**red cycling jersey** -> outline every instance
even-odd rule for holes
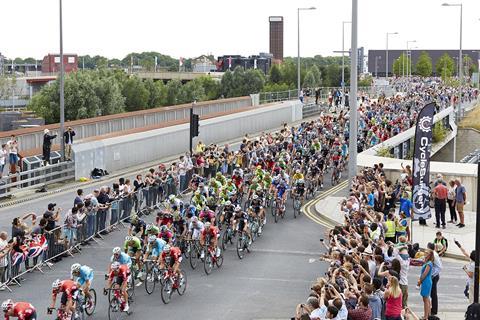
[[[109,275],[109,279],[111,282],[114,278],[116,276],[124,281],[127,281],[130,274],[130,270],[128,266],[129,265],[120,265],[117,275],[114,274],[116,273],[112,270]]]
[[[63,292],[66,294],[67,298],[67,299],[71,299],[73,295],[73,294],[78,288],[77,283],[72,280],[62,280],[58,292]]]
[[[166,260],[165,259],[168,253],[170,256],[173,261],[171,262],[175,262],[178,261],[182,254],[180,248],[176,247],[172,247],[169,253],[162,252],[161,257],[162,260]]]
[[[18,302],[13,305],[13,317],[17,317],[20,320],[28,320],[35,312],[36,311],[34,307],[29,303],[25,302]],[[10,318],[9,316],[5,314],[5,320],[9,320]]]
[[[215,213],[213,211],[209,210],[205,211],[202,211],[199,216],[199,217],[202,222],[209,221],[211,222],[215,217]]]
[[[233,174],[232,179],[234,183],[237,188],[237,190],[242,183],[243,181],[243,179],[240,175],[236,176],[238,175],[234,175]]]
[[[212,226],[212,227],[209,228],[209,231],[208,231],[205,229],[202,230],[201,235],[203,239],[209,234],[210,235],[212,240],[217,238],[218,230],[217,228]]]

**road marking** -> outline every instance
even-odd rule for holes
[[[291,282],[298,283],[309,283],[313,282],[311,280],[293,279],[287,279],[281,278],[283,279],[271,278],[265,278],[247,277],[238,277],[237,279],[243,280],[256,281],[271,281],[278,282],[293,283]]]

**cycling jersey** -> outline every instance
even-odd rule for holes
[[[74,277],[74,280],[83,286],[86,282],[86,281],[90,281],[90,285],[92,283],[94,276],[94,274],[93,269],[85,265],[80,267],[80,274],[78,277]]]
[[[128,241],[125,241],[124,245],[124,249],[127,250],[127,249],[135,252],[142,249],[142,247],[141,240],[137,237],[133,237],[133,241],[134,241],[133,245],[130,245]]]
[[[58,290],[58,293],[63,293],[65,294],[67,299],[72,299],[73,296],[78,289],[76,282],[75,282],[72,280],[62,280],[60,286]]]
[[[164,252],[162,252],[161,257],[162,260],[164,261],[167,256],[170,256],[172,260],[171,262],[172,264],[178,261],[179,262],[181,262],[181,254],[182,256],[181,250],[177,247],[172,247],[168,253]]]
[[[24,302],[18,302],[14,304],[12,308],[13,312],[13,317],[17,317],[20,320],[35,320],[36,318],[36,311],[34,307],[30,303]],[[5,320],[9,320],[10,318],[11,317],[5,314]]]
[[[174,235],[173,234],[170,230],[165,230],[167,231],[162,232],[157,236],[165,241],[165,242],[170,243],[170,242]]]
[[[232,179],[236,187],[239,188],[243,181],[243,178],[240,176],[235,175],[231,177],[233,178]]]
[[[131,257],[127,254],[123,252],[121,252],[118,256],[116,260],[114,255],[112,255],[111,260],[111,262],[115,262],[116,261],[120,263],[122,265],[126,265],[130,267],[132,263]]]
[[[150,251],[152,256],[154,257],[158,257],[163,250],[163,246],[164,247],[166,243],[163,239],[157,238],[153,243],[149,243],[148,246],[148,251]]]
[[[126,265],[121,265],[118,270],[118,272],[119,273],[115,274],[115,271],[112,270],[109,275],[109,279],[110,281],[114,280],[115,277],[117,277],[117,283],[121,284],[124,281],[128,281],[128,279],[130,275],[130,268]]]
[[[202,232],[201,233],[202,237],[205,239],[207,235],[209,235],[211,236],[211,240],[216,239],[218,233],[218,229],[215,227],[210,227],[209,231],[207,232],[206,228],[205,230],[204,228]]]
[[[156,226],[152,225],[150,231],[149,229],[148,234],[154,235],[158,235],[160,231],[160,229]]]
[[[304,179],[304,175],[301,173],[295,173],[293,176],[293,180],[295,181],[299,180],[303,180]]]
[[[215,213],[213,211],[209,210],[207,211],[202,211],[199,216],[200,220],[203,222],[210,221],[215,218]]]

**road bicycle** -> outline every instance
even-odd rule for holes
[[[164,304],[168,304],[171,300],[171,297],[175,289],[180,296],[184,295],[187,287],[187,279],[186,274],[182,271],[180,271],[180,276],[178,277],[175,275],[172,268],[167,268],[169,269],[164,270],[162,274],[162,279],[161,298]],[[168,258],[165,264],[169,264]]]
[[[208,275],[212,272],[213,268],[214,264],[215,265],[219,268],[223,265],[223,251],[219,248],[216,249],[220,250],[220,254],[217,258],[216,250],[211,245],[205,245],[205,251],[206,253],[204,259],[204,269],[206,274]]]
[[[238,236],[236,249],[239,259],[243,259],[245,255],[245,252],[250,252],[249,245],[250,240],[248,235],[246,232],[242,231],[238,231]]]
[[[108,300],[109,304],[108,309],[108,320],[118,319],[122,319],[130,315],[132,312],[131,310],[127,311],[123,311],[124,306],[125,302],[122,294],[121,289],[118,285],[114,285],[116,288],[110,288],[104,289],[104,294],[108,294]],[[130,301],[130,295],[127,289],[128,298]]]

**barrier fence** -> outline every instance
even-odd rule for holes
[[[77,215],[78,219],[72,223],[66,223],[53,229],[34,236],[23,241],[24,245],[10,250],[0,261],[0,288],[5,289],[12,292],[11,285],[20,285],[25,280],[24,275],[36,271],[42,273],[45,268],[53,269],[53,262],[62,257],[71,256],[81,251],[79,247],[91,241],[96,242],[105,235],[121,227],[125,227],[125,223],[134,211],[138,216],[148,215],[164,201],[168,192],[176,193],[176,182],[143,188],[127,196],[113,200],[106,209],[96,209],[88,208]],[[192,171],[187,174],[187,184],[188,186]],[[184,194],[188,189],[179,194]]]

